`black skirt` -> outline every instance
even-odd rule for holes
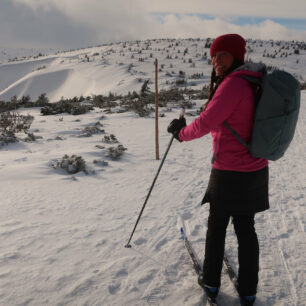
[[[202,204],[209,202],[211,211],[220,214],[226,214],[235,215],[255,213],[269,209],[269,201],[268,188],[269,174],[268,167],[264,168],[253,172],[241,172],[212,169],[210,176],[209,183],[204,197],[202,201]]]

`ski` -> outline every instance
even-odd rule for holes
[[[182,226],[180,230],[181,232],[181,238],[184,242],[184,244],[186,248],[193,265],[195,271],[197,275],[201,275],[199,274],[202,273],[202,268],[198,261],[198,260],[195,254],[187,237],[184,232],[184,230]],[[204,289],[203,291],[207,299],[206,305],[207,304],[210,306],[217,306],[217,302],[216,300],[211,298],[206,295]]]
[[[229,262],[229,261],[225,254],[223,260],[223,265],[229,277],[235,288],[238,294],[238,287],[237,276],[235,272]]]
[[[237,294],[239,298],[239,301],[241,306],[245,306],[245,305],[241,299],[240,300],[238,289],[238,285],[237,276],[234,270],[230,264],[228,259],[226,255],[224,255],[223,261],[223,265],[231,281],[235,288]]]

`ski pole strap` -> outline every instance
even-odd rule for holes
[[[250,151],[250,147],[249,146],[238,134],[225,120],[223,123],[224,125],[233,135],[246,149]]]

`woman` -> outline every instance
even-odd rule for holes
[[[187,126],[184,118],[174,119],[170,124],[167,131],[180,141],[189,141],[203,136],[211,132],[213,139],[213,149],[212,168],[209,183],[202,204],[210,202],[210,209],[206,239],[203,273],[199,278],[199,283],[210,297],[215,298],[219,291],[224,250],[226,230],[231,217],[233,222],[238,242],[238,259],[239,263],[238,280],[238,289],[241,301],[245,305],[254,305],[257,290],[259,263],[259,247],[254,224],[255,213],[269,209],[268,190],[268,162],[264,159],[252,157],[248,151],[233,135],[224,124],[225,120],[246,142],[250,140],[252,129],[255,106],[256,89],[246,80],[242,76],[249,75],[261,78],[261,72],[253,72],[243,68],[246,42],[242,37],[236,34],[227,34],[219,37],[214,40],[210,48],[210,52],[213,68],[210,87],[210,96],[200,116]]]

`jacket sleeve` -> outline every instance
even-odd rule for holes
[[[194,139],[199,138],[207,134],[211,131],[217,129],[235,110],[238,106],[242,99],[246,81],[241,78],[237,77],[228,77],[221,83],[205,111],[202,112],[198,118],[197,118],[191,123],[182,129],[179,134],[179,139],[183,141],[189,141]]]

